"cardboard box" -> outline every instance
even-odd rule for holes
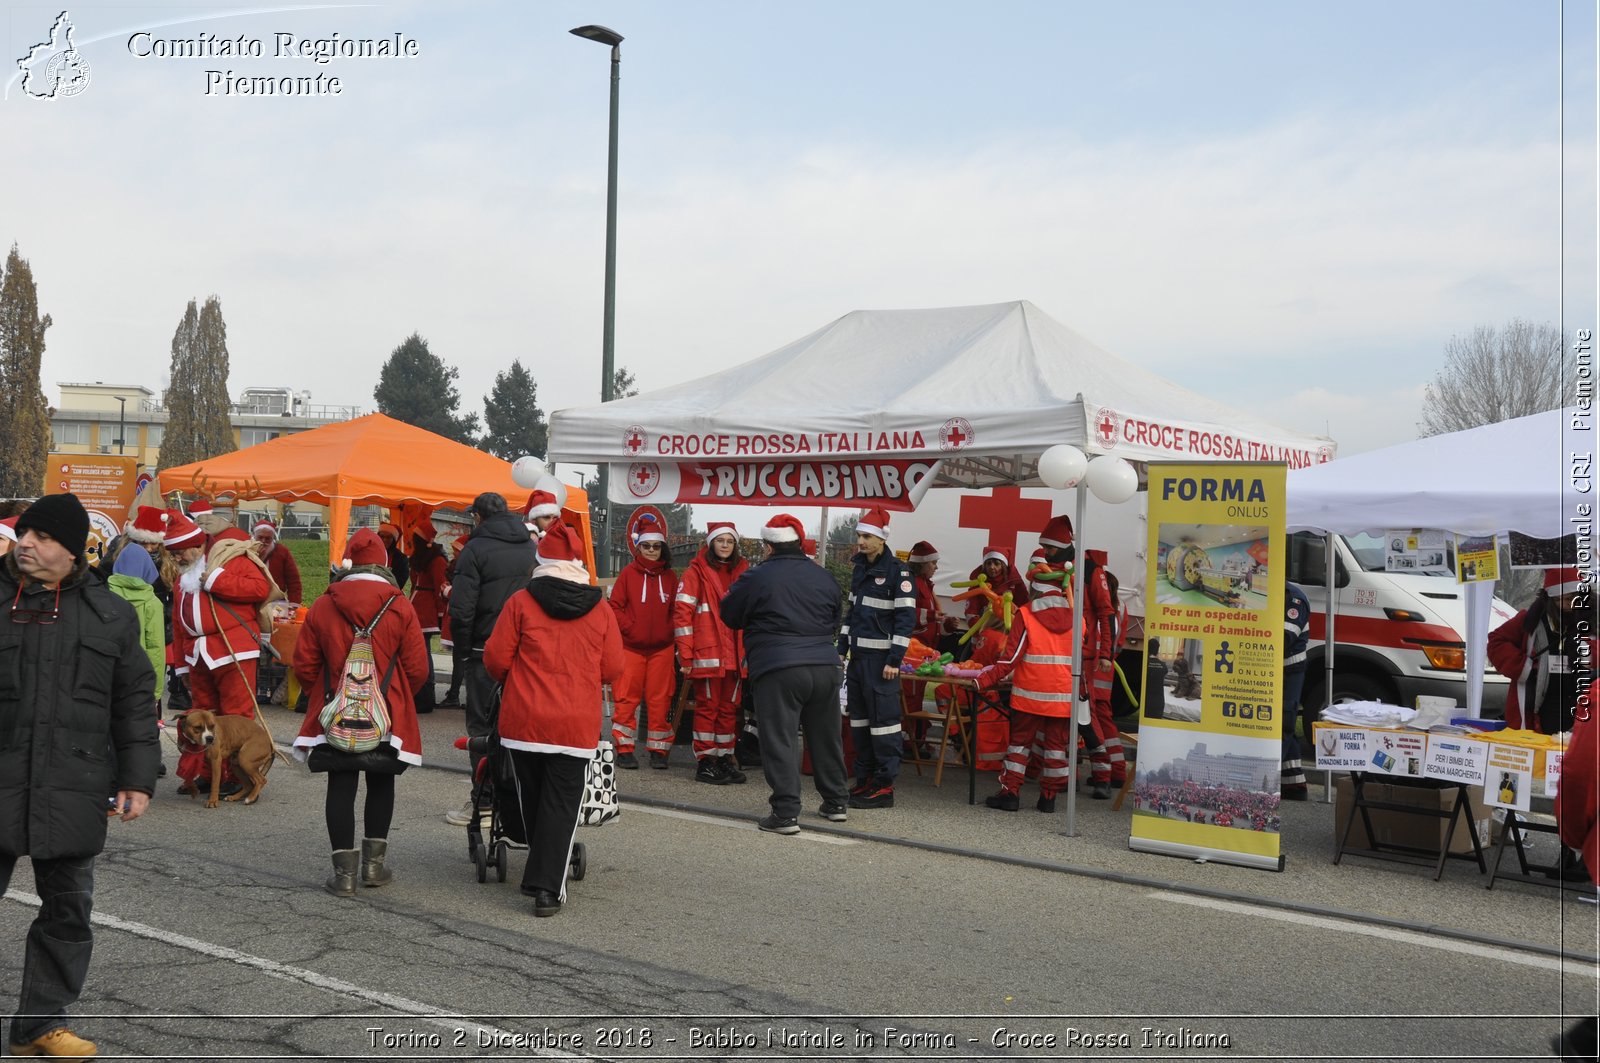
[[[1450,824],[1447,818],[1383,809],[1367,809],[1379,844],[1409,846],[1438,852]],[[1454,804],[1458,792],[1455,787],[1439,790],[1369,779],[1363,787],[1366,800],[1448,811]],[[1482,787],[1467,787],[1470,815],[1475,823],[1480,844],[1487,850],[1491,832],[1491,811],[1484,805]],[[1336,846],[1351,811],[1354,785],[1348,775],[1336,778],[1334,839]],[[1472,840],[1464,820],[1457,819],[1450,847],[1452,853],[1472,853]],[[1372,848],[1362,817],[1357,813],[1347,843],[1349,849]]]

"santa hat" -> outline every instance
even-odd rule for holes
[[[1575,565],[1561,568],[1544,570],[1544,591],[1552,598],[1581,592],[1588,581]]]
[[[345,546],[343,567],[348,568],[358,565],[385,565],[389,557],[386,546],[375,532],[370,529],[362,528],[353,533]]]
[[[866,511],[858,520],[856,526],[856,532],[870,534],[884,540],[888,540],[890,518],[888,512],[880,508],[873,508]]]
[[[17,518],[13,517],[0,520],[0,539],[4,539],[14,542],[18,541],[15,529]]]
[[[936,548],[927,541],[919,541],[912,548],[907,558],[908,562],[912,564],[937,562],[940,556]]]
[[[188,516],[192,519],[197,520],[201,517],[210,515],[213,511],[213,507],[209,500],[202,498],[198,498],[189,505]]]
[[[386,534],[393,542],[398,543],[400,539],[400,530],[394,523],[384,522],[378,525],[376,534],[381,539]]]
[[[162,543],[168,550],[174,550],[201,545],[204,538],[204,533],[200,526],[175,508],[166,512]]]
[[[130,540],[141,543],[162,544],[167,528],[169,517],[165,510],[154,506],[140,506],[136,512],[134,519],[125,526],[125,533]]]
[[[278,539],[278,528],[277,524],[267,517],[263,517],[252,525],[251,531],[252,537],[263,529],[266,529],[270,531],[274,539]]]
[[[634,540],[635,544],[654,543],[666,544],[666,537],[663,530],[653,514],[645,513],[638,518],[639,529]]]
[[[804,528],[798,518],[786,513],[780,513],[769,520],[762,530],[761,534],[764,541],[768,543],[791,543],[801,541],[804,537]]]
[[[567,562],[584,568],[584,553],[577,533],[568,525],[559,522],[552,525],[537,546],[537,559],[541,565]]]
[[[727,534],[737,539],[737,534],[735,526],[732,522],[716,521],[708,524],[706,532],[706,540],[708,544],[719,535]]]
[[[529,519],[544,517],[559,516],[560,508],[557,498],[553,493],[543,490],[534,490],[530,495],[524,510],[525,516]]]
[[[1064,515],[1058,515],[1051,518],[1039,535],[1039,543],[1043,546],[1059,548],[1065,548],[1073,544],[1074,539],[1072,525],[1070,519]]]
[[[1003,547],[993,544],[985,546],[980,564],[994,559],[1001,562],[1009,567],[1011,563],[1011,556]]]

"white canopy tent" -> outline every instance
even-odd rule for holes
[[[1592,414],[1572,409],[1554,410],[1458,432],[1425,438],[1346,458],[1321,466],[1290,471],[1287,489],[1287,522],[1290,530],[1318,530],[1341,534],[1396,528],[1425,528],[1465,535],[1487,535],[1514,532],[1548,540],[1579,532],[1580,505],[1593,505],[1593,473],[1586,465],[1574,466],[1573,453],[1594,455],[1594,430],[1573,425],[1593,425]],[[1466,583],[1468,712],[1479,714],[1493,583]],[[1593,533],[1592,510],[1583,526]],[[1331,649],[1333,624],[1330,612],[1329,639]]]

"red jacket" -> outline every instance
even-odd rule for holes
[[[638,653],[650,653],[674,644],[672,616],[679,585],[679,577],[664,559],[649,562],[636,555],[635,560],[621,570],[611,591],[609,602],[615,612],[624,647]]]
[[[736,554],[727,564],[712,562],[709,544],[692,561],[683,575],[672,613],[673,630],[679,666],[687,674],[698,679],[719,676],[729,672],[744,673],[742,633],[727,628],[720,616],[720,603],[734,582],[750,566]]]
[[[234,556],[219,567],[211,567],[217,544],[231,540],[250,540],[241,529],[228,529],[215,536],[204,561],[184,573],[173,593],[174,639],[181,660],[191,667],[203,659],[208,668],[260,657],[259,626],[255,612],[270,592],[266,576],[250,557]]]
[[[394,670],[384,691],[392,722],[390,741],[404,762],[421,764],[422,747],[413,693],[427,681],[429,670],[428,653],[414,610],[398,589],[382,575],[358,571],[344,577],[313,603],[295,647],[293,668],[308,694],[308,708],[294,746],[299,756],[324,741],[320,715],[331,687],[337,693],[345,660],[354,640],[355,628],[370,623],[385,601],[393,599],[373,633],[372,640],[376,671],[380,680],[395,661]]]
[[[285,595],[287,601],[298,604],[302,602],[302,583],[297,564],[292,553],[281,543],[276,543],[263,559],[272,580]]]
[[[1000,552],[1006,555],[1007,571],[998,583],[991,583],[988,588],[998,595],[1003,595],[1008,592],[1012,592],[1014,605],[1019,608],[1029,601],[1028,584],[1016,570],[1012,551],[1008,548],[1001,548]],[[965,616],[969,623],[975,621],[989,603],[987,596],[978,596],[965,601]],[[981,564],[969,574],[968,580],[975,580],[985,572]]]
[[[935,590],[932,580],[921,576],[914,576],[916,604],[916,628],[913,636],[930,648],[937,647],[942,631],[942,617]]]
[[[1487,644],[1487,658],[1496,671],[1510,680],[1505,703],[1505,718],[1509,727],[1543,731],[1538,716],[1539,705],[1544,700],[1550,678],[1546,662],[1551,650],[1548,625],[1537,622],[1529,628],[1527,621],[1529,611],[1524,609],[1490,633]],[[1591,638],[1589,660],[1593,662],[1600,651],[1600,643]],[[1531,706],[1523,706],[1524,695],[1530,695],[1534,701]],[[1554,603],[1547,603],[1546,608],[1555,609]]]
[[[1082,658],[1087,663],[1099,661],[1112,662],[1117,654],[1116,637],[1117,604],[1113,599],[1105,568],[1106,555],[1103,550],[1086,551],[1085,557],[1094,564],[1085,571],[1084,594],[1087,603],[1085,632],[1082,649]]]
[[[437,545],[431,543],[413,553],[410,566],[411,601],[424,633],[431,634],[441,631],[441,618],[445,610],[443,589],[446,584],[448,563]]]
[[[503,608],[485,646],[483,664],[491,677],[503,683],[498,729],[502,742],[507,748],[591,758],[598,745],[603,709],[601,686],[621,678],[624,658],[621,639],[613,609],[601,607],[601,589],[552,576],[535,576],[524,590],[513,593]]]
[[[1600,727],[1595,718],[1597,701],[1600,697],[1600,680],[1588,689],[1588,711],[1578,713],[1583,718],[1575,718],[1568,746],[1562,761],[1561,776],[1555,801],[1555,810],[1559,834],[1563,843],[1582,852],[1584,863],[1592,881],[1600,874],[1600,832],[1597,828],[1600,800]]]

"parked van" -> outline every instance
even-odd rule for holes
[[[1444,696],[1466,705],[1465,641],[1466,613],[1462,586],[1449,576],[1385,572],[1386,543],[1381,536],[1367,532],[1352,536],[1335,536],[1336,588],[1334,701],[1373,700],[1412,707],[1418,695]],[[1312,606],[1308,668],[1302,704],[1313,713],[1325,705],[1326,541],[1322,533],[1298,532],[1290,537],[1288,578],[1303,588]],[[1483,693],[1483,715],[1502,717],[1509,681],[1486,665]],[[1490,630],[1511,618],[1517,610],[1496,598],[1491,605]]]

